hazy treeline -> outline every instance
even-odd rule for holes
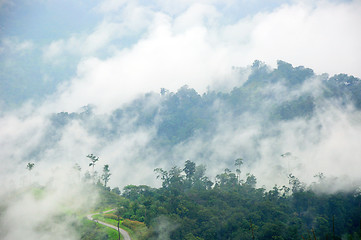
[[[225,168],[231,166],[234,156],[240,155],[244,156],[246,168],[260,176],[260,183],[269,186],[287,181],[287,171],[291,169],[298,172],[303,181],[322,171],[335,177],[346,175],[350,178],[342,187],[359,178],[353,165],[358,161],[355,157],[360,151],[355,141],[360,128],[358,120],[360,116],[361,98],[359,93],[361,89],[361,80],[345,74],[341,74],[330,77],[326,74],[316,75],[311,68],[295,67],[288,63],[279,60],[277,69],[272,69],[258,60],[248,68],[234,68],[235,74],[239,74],[239,82],[224,91],[210,90],[202,95],[186,85],[175,92],[170,92],[166,89],[161,89],[159,93],[150,92],[125,105],[109,113],[98,113],[96,106],[86,106],[81,111],[72,113],[64,112],[53,114],[43,136],[45,140],[28,155],[33,158],[42,157],[43,153],[69,138],[70,131],[75,131],[83,137],[80,147],[83,152],[87,148],[108,159],[114,168],[135,174],[139,184],[152,180],[147,173],[156,166],[170,167],[178,163],[179,159],[189,158],[206,165],[213,176],[220,165]],[[291,152],[292,156],[285,159],[279,156],[286,152]],[[118,181],[131,183],[125,174]],[[348,162],[341,164],[341,159]]]
[[[127,126],[123,126],[123,119],[132,119],[136,127],[156,126],[155,144],[159,143],[173,146],[192,137],[198,131],[204,131],[210,134],[218,122],[220,114],[232,117],[242,116],[247,113],[262,115],[263,124],[274,124],[279,121],[285,121],[297,118],[309,118],[313,116],[317,107],[323,107],[323,104],[339,104],[345,106],[351,105],[361,109],[361,83],[360,79],[345,74],[341,74],[330,77],[326,74],[319,76],[315,75],[312,69],[302,67],[294,67],[290,64],[282,61],[278,61],[278,68],[273,70],[259,61],[255,61],[252,66],[247,81],[240,86],[235,86],[230,92],[209,91],[201,95],[188,86],[184,86],[174,93],[162,88],[159,93],[149,93],[112,112],[104,124],[92,125],[94,131],[101,137],[116,137],[121,135]],[[63,112],[52,115],[52,124],[57,127],[62,127],[72,120],[76,119],[86,122],[100,118],[92,110],[96,106],[87,106],[79,113],[71,113]],[[233,68],[237,72],[245,72],[247,69]]]

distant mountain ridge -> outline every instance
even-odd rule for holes
[[[165,89],[161,89],[161,94],[149,93],[129,103],[126,107],[115,110],[108,118],[108,127],[98,126],[98,132],[109,137],[114,137],[122,132],[118,123],[125,119],[131,118],[136,126],[156,126],[157,138],[156,142],[173,145],[189,139],[196,131],[207,131],[213,129],[219,114],[230,114],[235,117],[245,113],[265,115],[263,121],[285,121],[297,118],[308,118],[312,116],[316,107],[327,101],[336,101],[342,105],[352,105],[359,110],[361,109],[361,80],[352,76],[341,74],[330,77],[326,74],[318,76],[310,69],[302,66],[294,67],[290,64],[283,61],[278,61],[278,67],[273,70],[260,61],[255,61],[252,66],[252,71],[246,82],[241,86],[235,87],[229,93],[210,91],[201,95],[191,88],[185,85],[176,92],[170,92]],[[84,107],[84,111],[79,113],[56,113],[51,118],[54,126],[61,127],[67,124],[71,119],[77,119],[85,122],[94,119],[91,106]],[[304,85],[310,82],[310,88],[305,90]],[[215,104],[222,105],[221,110],[216,108]],[[312,81],[318,86],[312,86]],[[148,104],[154,101],[158,104]]]

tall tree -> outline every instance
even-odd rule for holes
[[[104,186],[106,187],[108,181],[109,181],[111,174],[109,169],[109,165],[107,163],[105,166],[104,164],[103,170],[102,179],[104,182]]]
[[[241,172],[240,168],[242,164],[243,166],[243,159],[241,158],[239,158],[235,160],[236,171],[237,177],[238,182],[240,182],[240,176]]]
[[[193,162],[189,160],[186,160],[184,169],[182,170],[185,172],[187,180],[191,180],[191,179],[193,176],[196,170],[196,164]]]
[[[158,175],[156,177],[157,179],[161,179],[162,181],[162,187],[164,188],[168,187],[170,182],[169,177],[168,171],[164,170],[161,168],[157,168],[153,170],[155,171],[154,172]]]
[[[86,156],[89,158],[90,158],[91,162],[90,161],[89,166],[92,166],[93,176],[92,174],[93,182],[94,184],[97,180],[98,182],[99,180],[97,176],[97,171],[94,170],[95,165],[96,163],[99,159],[100,158],[92,154],[91,154]]]

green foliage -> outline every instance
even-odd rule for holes
[[[193,162],[189,160],[187,160],[185,164],[185,166],[183,170],[185,172],[186,176],[187,179],[189,180],[193,177],[196,170],[196,164]]]
[[[315,101],[313,97],[311,96],[304,95],[294,100],[284,102],[280,105],[276,106],[272,112],[271,113],[271,117],[272,119],[283,120],[289,120],[293,119],[297,117],[308,117],[312,116],[313,113],[315,108]]]
[[[97,191],[99,195],[99,198],[96,207],[96,209],[102,210],[107,208],[110,209],[115,206],[119,205],[122,201],[125,201],[125,199],[118,195],[118,194],[111,191],[109,191],[109,189],[100,184],[101,185],[97,184],[99,185],[95,185]]]
[[[169,93],[164,96],[165,99],[162,103],[159,114],[161,120],[158,126],[158,138],[163,139],[162,143],[174,144],[183,141],[194,134],[197,129],[203,129],[208,127],[211,123],[208,117],[210,114],[210,110],[203,99],[194,89],[189,88],[185,86],[180,88],[177,93]]]
[[[360,236],[361,195],[356,191],[348,193],[320,194],[313,191],[317,184],[323,184],[325,177],[322,173],[317,175],[321,180],[308,187],[293,175],[289,174],[289,186],[275,187],[268,191],[262,188],[256,188],[257,177],[250,173],[246,174],[246,179],[239,179],[230,169],[226,169],[217,175],[214,185],[205,175],[205,167],[187,159],[183,169],[175,166],[168,170],[158,169],[156,172],[162,182],[162,187],[157,189],[144,185],[137,186],[131,185],[125,187],[121,196],[105,189],[103,185],[98,185],[101,198],[101,206],[118,206],[118,211],[93,217],[117,226],[118,221],[137,239],[156,239],[162,236],[167,236],[171,239],[211,239],[296,239],[312,239],[314,233],[317,239],[331,239],[334,235],[336,239],[346,238],[353,239]],[[95,239],[108,239],[106,234],[100,229],[82,229],[84,240],[86,233]],[[166,228],[167,232],[162,233],[162,226]]]
[[[141,219],[149,228],[148,232],[143,235],[144,239],[155,239],[161,235],[159,226],[163,226],[166,218],[169,239],[245,239],[259,239],[301,239],[313,235],[312,230],[313,228],[317,239],[331,239],[333,229],[332,224],[334,220],[334,231],[336,240],[343,236],[358,236],[359,224],[361,209],[361,197],[352,193],[318,194],[313,191],[291,173],[289,177],[289,186],[275,187],[270,191],[260,188],[256,188],[256,177],[252,174],[246,174],[246,180],[238,181],[236,175],[230,169],[226,169],[221,173],[217,175],[216,182],[208,187],[199,187],[199,181],[206,185],[204,174],[206,170],[187,159],[183,171],[178,167],[174,167],[169,170],[157,169],[156,173],[163,184],[161,188],[157,189],[131,185],[124,188],[123,196],[130,200],[124,206],[123,217],[131,219]],[[123,221],[134,225],[142,223],[125,220]]]
[[[114,214],[103,214],[104,218],[106,218],[116,220],[118,219],[118,216]]]
[[[111,188],[111,192],[116,193],[114,194],[120,195],[121,193],[120,189],[118,188],[120,187],[116,187],[112,189]]]
[[[138,222],[139,221],[134,221],[127,219],[123,219],[125,220],[121,223],[125,226],[133,230],[140,229],[138,228],[142,228],[144,227],[144,223]]]
[[[83,240],[117,240],[118,238],[118,234],[116,230],[106,227],[86,219],[82,219],[80,223],[76,226],[78,231],[80,234],[80,239]]]

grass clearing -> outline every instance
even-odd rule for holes
[[[82,230],[84,231],[81,231],[82,233],[81,239],[88,240],[92,240],[97,239],[95,240],[101,239],[118,240],[118,231],[100,224],[96,224],[96,223],[92,221],[87,219],[83,219]],[[123,236],[121,234],[121,239],[123,240]]]
[[[136,240],[140,239],[141,236],[146,233],[147,229],[147,228],[144,223],[137,222],[129,220],[124,220],[122,219],[120,222],[120,228],[121,228],[128,232],[132,240]],[[107,214],[98,214],[93,216],[93,218],[100,221],[105,222],[112,225],[117,227],[117,220],[106,217],[105,216],[110,213],[105,213]],[[125,221],[128,226],[132,226],[134,228],[129,228],[122,223]],[[129,223],[134,223],[133,222],[137,224],[131,224]]]

